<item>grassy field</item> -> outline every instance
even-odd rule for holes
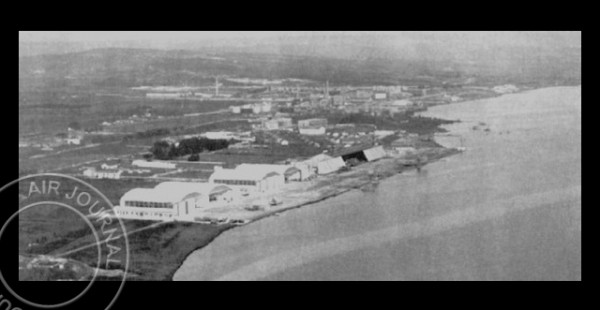
[[[19,93],[19,133],[24,134],[36,132],[56,132],[65,131],[69,123],[76,119],[84,128],[99,126],[103,121],[112,121],[126,118],[135,114],[140,115],[148,111],[156,115],[168,116],[210,112],[227,108],[232,105],[241,105],[245,102],[232,101],[228,102],[215,101],[165,100],[147,99],[143,97],[138,98],[98,95],[90,91],[83,93],[74,90],[41,90],[23,91]]]
[[[76,149],[72,151],[55,154],[55,151],[49,153],[42,157],[27,158],[29,157],[21,158],[19,165],[20,171],[32,173],[39,172],[58,171],[74,165],[81,164],[87,162],[105,159],[111,157],[126,156],[145,151],[145,148],[128,148],[126,143],[108,143],[93,147]]]
[[[130,249],[130,260],[129,271],[142,276],[138,278],[133,278],[133,280],[149,280],[158,281],[171,280],[174,273],[187,256],[196,249],[204,247],[208,244],[222,232],[230,228],[228,225],[216,226],[188,223],[165,223],[157,227],[129,235],[128,238]],[[127,231],[132,231],[152,224],[151,222],[129,221],[127,224]]]

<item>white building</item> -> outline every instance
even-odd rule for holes
[[[375,92],[374,95],[374,99],[377,100],[383,100],[387,99],[388,95],[386,92]]]
[[[332,157],[328,155],[324,154],[319,154],[312,157],[301,162],[300,163],[308,168],[312,173],[316,174],[317,172],[318,167],[318,163],[324,161],[331,159],[332,159]]]
[[[175,99],[180,98],[185,96],[181,93],[146,93],[146,98],[157,99]]]
[[[325,127],[321,127],[311,128],[310,127],[304,128],[300,127],[299,129],[299,133],[303,135],[325,135],[326,131],[326,129]]]
[[[321,175],[324,174],[328,174],[339,170],[346,165],[342,157],[333,157],[335,158],[328,159],[324,161],[319,162],[317,165],[317,173]]]
[[[240,114],[241,112],[241,107],[239,106],[230,106],[230,109],[232,113],[236,114]]]
[[[265,164],[241,164],[235,169],[239,170],[243,170],[252,171],[257,169],[261,170],[265,172],[273,171],[279,174],[284,176],[284,182],[293,181],[302,181],[302,171],[298,168],[292,165],[287,165]]]
[[[227,140],[236,138],[235,137],[235,134],[232,132],[225,131],[221,131],[217,132],[206,132],[203,134],[201,135],[209,139],[215,139],[213,140],[222,139]]]
[[[328,123],[327,119],[323,118],[312,118],[314,119],[309,119],[299,120],[298,123],[298,127],[314,128],[317,127],[327,127]]]
[[[104,162],[101,166],[102,169],[110,170],[114,170],[118,169],[119,164],[109,165],[105,163]]]
[[[168,221],[172,220],[193,221],[202,209],[230,202],[234,199],[231,189],[229,186],[204,183],[176,182],[165,182],[159,184],[154,188],[136,188],[131,190],[124,194],[120,200],[120,205],[114,208],[115,212],[119,217],[131,219],[150,220],[159,220]]]
[[[84,169],[83,175],[90,178],[105,179],[120,179],[121,175],[124,171],[120,169],[102,169],[98,170],[93,167],[91,167],[85,170]]]
[[[365,157],[369,162],[377,160],[386,157],[387,155],[386,151],[384,150],[382,146],[376,146],[371,148],[370,148],[363,151]]]
[[[227,169],[217,166],[215,168],[215,172],[209,177],[209,182],[213,184],[224,184],[244,193],[262,193],[275,191],[283,187],[285,180],[285,176],[268,165],[255,165],[247,164],[245,165],[241,165],[233,169]]]
[[[176,168],[176,164],[167,162],[159,161],[154,161],[138,160],[134,160],[132,163],[133,166],[141,167],[146,168],[168,169],[174,169]]]

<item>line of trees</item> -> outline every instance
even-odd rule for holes
[[[206,151],[213,151],[228,148],[230,141],[222,139],[213,139],[193,137],[188,139],[183,139],[176,145],[163,140],[155,142],[150,151],[156,159],[167,160],[192,154],[197,154]]]

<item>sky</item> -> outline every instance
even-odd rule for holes
[[[150,44],[167,44],[172,42],[216,40],[222,38],[251,37],[255,39],[277,36],[277,32],[246,32],[242,34],[239,32],[226,31],[222,32],[208,31],[20,31],[18,39],[22,42],[89,42],[144,42]]]
[[[318,54],[336,56],[347,49],[368,46],[390,50],[394,52],[412,50],[412,54],[420,54],[423,45],[429,45],[431,50],[443,52],[446,50],[459,48],[461,53],[503,46],[538,46],[547,49],[566,46],[581,47],[581,32],[485,31],[426,31],[396,32],[374,31],[259,31],[24,31],[19,32],[20,50],[30,49],[22,53],[67,52],[73,50],[110,47],[125,47],[171,49],[193,49],[205,47],[224,47],[269,46],[270,51],[278,52],[286,47],[292,52],[300,45],[318,49]]]
[[[173,42],[195,42],[240,39],[255,41],[263,39],[272,39],[311,36],[327,36],[340,35],[350,37],[391,37],[400,40],[412,40],[422,38],[453,41],[460,40],[488,43],[501,44],[527,43],[531,39],[544,38],[565,40],[574,44],[580,43],[581,32],[531,32],[510,31],[506,32],[498,31],[471,31],[467,32],[453,31],[442,31],[436,32],[430,31],[418,32],[350,31],[244,31],[21,31],[18,38],[22,42],[133,42],[146,43],[150,45],[166,45]]]

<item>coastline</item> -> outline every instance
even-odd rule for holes
[[[138,280],[165,281],[172,280],[175,274],[189,256],[208,245],[224,232],[239,225],[230,224],[218,225],[184,222],[166,222],[141,232],[135,232],[140,228],[149,226],[157,223],[146,221],[125,221],[128,231],[134,232],[128,235],[131,252],[131,261],[129,265],[129,271],[136,275],[129,280]],[[257,197],[233,206],[208,210],[207,216],[217,218],[225,216],[233,219],[248,220],[243,226],[262,219],[279,215],[286,211],[317,203],[343,194],[355,189],[359,189],[370,186],[375,175],[376,182],[418,167],[411,166],[411,160],[407,158],[403,159],[391,156],[377,161],[364,163],[354,167],[347,171],[328,174],[308,182],[289,183],[284,191],[275,195],[284,202],[279,206],[262,208],[256,211],[245,210],[242,206],[251,206],[254,201],[264,203],[266,197]],[[423,166],[448,156],[461,153],[458,149],[440,146],[437,142],[425,147],[417,148],[417,155],[412,157],[427,157],[419,165]],[[90,260],[85,256],[73,257],[84,262]],[[445,131],[442,127],[438,126],[434,132]],[[520,93],[529,91],[525,90]]]
[[[127,279],[131,281],[172,281],[174,276],[189,256],[207,246],[223,233],[238,226],[230,224],[216,225],[186,222],[164,222],[147,230],[143,228],[157,223],[148,221],[126,221],[125,225],[132,233],[127,236],[131,252]],[[238,217],[250,220],[244,226],[263,219],[279,215],[285,212],[318,203],[357,189],[372,186],[373,176],[379,181],[407,171],[419,168],[397,157],[389,157],[354,167],[349,171],[335,173],[324,176],[309,186],[309,190],[299,197],[289,200],[274,208],[260,212],[246,211]],[[449,156],[462,153],[456,149],[440,147],[419,149],[420,156],[426,155],[428,159],[419,166],[423,166]],[[89,261],[88,257],[83,256],[74,258],[80,261]]]
[[[322,186],[322,182],[341,181],[345,181],[342,185],[334,183],[324,190],[320,192],[318,196],[305,199],[284,205],[276,209],[267,211],[249,218],[250,222],[245,225],[247,225],[260,220],[278,215],[284,212],[315,204],[323,201],[343,194],[353,190],[363,188],[372,182],[369,175],[363,172],[375,169],[377,174],[378,180],[383,180],[404,172],[417,169],[415,165],[405,165],[400,158],[385,158],[375,162],[363,164],[354,168],[351,171],[325,176],[329,178],[311,186],[314,187]],[[422,150],[420,155],[426,154],[428,157],[427,161],[422,164],[422,166],[435,162],[443,158],[462,153],[456,149],[439,147],[437,148],[430,148]],[[167,280],[172,281],[174,275],[186,259],[196,251],[200,250],[208,245],[223,233],[237,227],[232,225],[228,225],[208,242],[199,245],[187,254],[171,272],[167,278],[152,278],[152,280]]]
[[[364,188],[375,182],[371,179],[375,176],[376,182],[383,180],[406,171],[417,169],[417,165],[409,165],[405,164],[403,159],[395,157],[387,157],[371,163],[365,163],[359,166],[353,168],[349,171],[326,176],[327,178],[311,186],[310,191],[318,192],[319,196],[303,199],[287,204],[284,202],[282,206],[248,218],[251,220],[248,224],[258,220],[276,215],[283,212],[319,202],[342,194],[352,190]],[[420,165],[423,166],[443,158],[460,153],[457,149],[438,147],[440,148],[430,148],[419,151],[419,156],[427,156],[428,160]],[[324,186],[324,189],[318,189]]]
[[[379,181],[407,171],[417,169],[414,165],[406,164],[407,160],[396,157],[387,157],[377,161],[364,163],[353,168],[349,171],[334,173],[320,177],[316,182],[309,187],[302,189],[302,197],[294,199],[290,202],[286,198],[281,205],[258,212],[244,211],[232,216],[231,210],[220,210],[235,219],[249,220],[243,225],[217,225],[175,222],[170,222],[159,225],[159,228],[168,224],[171,235],[176,235],[175,240],[161,236],[156,237],[159,241],[169,239],[167,246],[158,247],[151,250],[152,256],[148,256],[148,249],[144,249],[144,254],[139,262],[135,262],[139,252],[132,251],[132,263],[129,270],[141,276],[130,279],[134,280],[173,281],[173,276],[189,256],[207,246],[222,234],[231,229],[241,226],[249,225],[262,219],[280,215],[287,211],[318,203],[354,190],[369,186],[372,182],[373,171]],[[459,149],[444,147],[436,143],[436,147],[418,148],[416,156],[427,156],[420,166],[424,166],[450,156],[462,153]],[[128,237],[135,245],[137,239],[149,238],[150,234],[164,234],[165,228],[160,231],[153,229],[142,235],[134,234]],[[213,210],[212,216],[218,217],[218,210]],[[198,231],[204,236],[199,238],[195,235]],[[446,130],[438,126],[435,132]],[[486,99],[476,99],[461,102],[477,101]],[[257,201],[264,201],[264,197],[255,199]],[[517,92],[522,93],[532,90],[528,89]],[[146,243],[142,239],[139,243]],[[249,201],[245,201],[246,206]],[[239,205],[234,207],[239,209]],[[168,254],[163,256],[163,252]],[[158,255],[162,259],[157,259]],[[501,95],[494,98],[505,96]]]
[[[459,119],[459,123],[446,127],[451,138],[445,146],[459,145],[458,138],[464,137],[469,151],[430,166],[426,177],[395,177],[382,183],[375,193],[364,194],[354,191],[318,204],[312,208],[301,209],[280,218],[272,218],[241,230],[232,231],[210,246],[196,252],[188,258],[172,280],[185,281],[217,279],[268,279],[262,276],[270,273],[269,279],[353,279],[367,269],[387,275],[386,267],[362,265],[365,256],[385,264],[391,254],[401,266],[390,278],[416,279],[425,276],[451,279],[455,276],[468,278],[481,271],[483,278],[495,279],[507,274],[498,272],[502,267],[509,268],[516,278],[564,277],[566,270],[550,271],[559,260],[573,261],[576,272],[577,246],[577,227],[578,211],[577,202],[553,193],[562,193],[566,181],[577,181],[577,164],[572,168],[561,163],[570,163],[577,151],[576,141],[564,140],[557,145],[550,139],[541,139],[540,149],[553,151],[556,156],[541,161],[529,153],[531,137],[570,137],[567,124],[577,124],[577,113],[564,113],[580,105],[576,99],[580,88],[562,94],[562,88],[553,87],[497,99],[456,106],[444,106],[424,116]],[[521,215],[495,219],[492,225],[471,225],[455,233],[435,235],[429,242],[397,241],[398,247],[384,247],[377,251],[372,250],[373,244],[379,244],[379,238],[358,245],[350,240],[362,240],[363,235],[395,225],[419,225],[435,218],[436,225],[449,214],[485,217],[524,209],[536,208],[527,212],[527,220]],[[539,262],[540,257],[527,251],[541,243],[545,253],[556,257],[542,263],[543,272],[531,270],[531,263]],[[443,255],[430,262],[421,260],[432,243]],[[398,208],[394,190],[415,187]],[[563,244],[554,241],[562,238],[572,238],[575,245],[562,254]],[[549,120],[543,123],[522,121],[538,115],[548,116]],[[492,132],[471,129],[480,122],[485,122]],[[359,248],[361,255],[335,255]],[[545,227],[548,220],[562,221],[552,228]],[[561,178],[550,178],[555,174],[549,167],[560,170]],[[349,240],[334,247],[329,240]],[[483,260],[489,263],[489,268],[482,268],[476,263]],[[499,234],[506,236],[499,245],[494,238]],[[439,269],[431,269],[440,260],[446,263]],[[507,265],[510,256],[522,258]],[[468,261],[469,254],[479,257],[477,261]],[[551,130],[558,122],[564,122],[565,126]],[[460,217],[455,219],[463,225],[468,221]],[[522,107],[519,116],[515,116],[514,109]],[[424,251],[411,251],[417,244]],[[480,251],[480,244],[486,244],[486,251]],[[574,220],[563,222],[565,216]],[[524,168],[530,172],[523,177]],[[460,253],[455,252],[456,247],[462,248]],[[528,238],[514,240],[521,235]],[[536,223],[533,229],[529,222]],[[429,164],[437,159],[430,158]]]

